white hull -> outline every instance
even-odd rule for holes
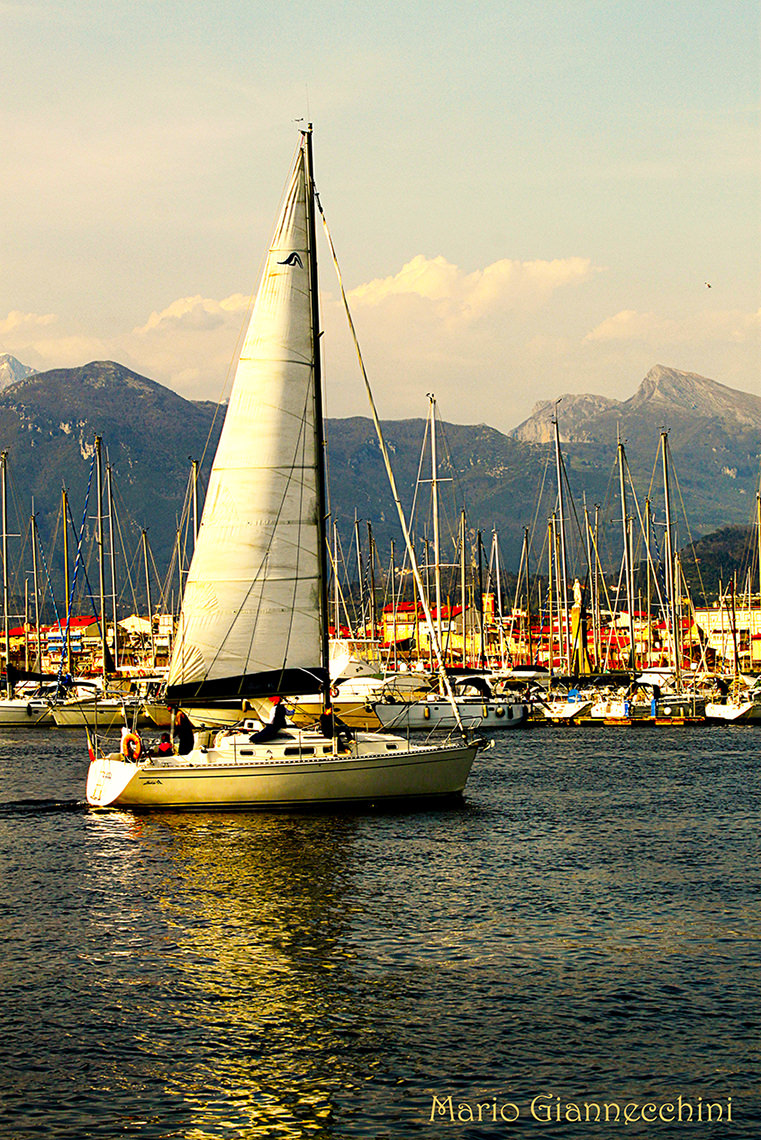
[[[53,706],[52,711],[53,719],[57,727],[70,727],[100,729],[112,728],[118,725],[132,725],[135,717],[135,706],[126,705],[122,702],[105,699],[101,701],[81,701],[66,702]],[[138,717],[138,725],[145,726],[155,723],[146,716],[141,707]]]
[[[755,700],[747,701],[729,701],[721,703],[706,703],[705,712],[706,719],[727,722],[761,722],[761,703]]]
[[[397,730],[414,730],[451,729],[457,726],[451,703],[447,700],[425,700],[412,703],[374,703],[373,708],[383,728],[391,728]],[[461,720],[465,728],[511,729],[524,726],[528,718],[528,708],[525,704],[511,701],[467,699],[455,699]]]
[[[35,700],[27,700],[20,698],[7,698],[0,700],[0,727],[28,726],[48,726],[52,724],[51,707],[46,702]]]
[[[86,800],[94,807],[163,808],[289,808],[401,799],[451,796],[462,793],[480,743],[476,742],[426,747],[410,746],[404,741],[388,735],[362,735],[343,751],[334,750],[333,742],[318,735],[291,729],[265,744],[251,744],[243,733],[224,740],[206,749],[197,747],[185,757],[175,756],[168,761],[158,757],[132,763],[118,753],[94,758],[89,765]]]
[[[550,701],[542,704],[545,718],[555,722],[572,722],[588,714],[592,707],[592,700],[577,699],[564,701]]]

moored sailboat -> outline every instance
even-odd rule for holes
[[[241,355],[211,475],[169,670],[166,701],[177,708],[209,709],[212,723],[214,706],[261,707],[261,701],[320,690],[325,704],[319,727],[298,729],[281,718],[266,726],[248,716],[231,730],[199,730],[179,754],[152,756],[128,736],[122,753],[105,753],[96,738],[92,742],[86,795],[91,806],[178,807],[227,806],[261,808],[448,796],[462,792],[480,742],[464,736],[458,743],[415,745],[393,736],[343,732],[330,712],[325,538],[326,508],[315,240],[315,195],[310,128],[303,132]]]

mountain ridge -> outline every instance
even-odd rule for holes
[[[0,354],[0,391],[35,373],[35,370],[28,366],[23,364],[15,357],[8,353]]]
[[[87,482],[96,434],[103,438],[104,461],[112,466],[118,498],[136,536],[145,527],[158,567],[169,567],[186,496],[192,458],[201,461],[201,493],[224,419],[214,402],[191,400],[113,361],[95,361],[78,368],[28,374],[0,391],[0,446],[8,452],[11,473],[26,502],[33,497],[42,535],[49,541],[55,533],[61,485],[67,486],[75,515]],[[638,496],[650,493],[663,421],[671,423],[670,446],[679,496],[684,500],[693,535],[704,535],[725,525],[746,525],[752,516],[761,457],[761,400],[699,377],[656,366],[628,401],[578,397],[582,409],[562,450],[570,488],[577,501],[601,505],[601,518],[620,530],[615,472],[617,431],[626,439],[627,457]],[[521,439],[484,424],[455,424],[439,423],[440,511],[447,531],[456,534],[461,510],[466,508],[471,536],[498,531],[504,566],[517,568],[525,530],[540,547],[555,496],[553,450],[547,443]],[[348,544],[356,522],[371,524],[378,549],[385,552],[391,539],[402,544],[373,423],[366,416],[327,421],[331,512]],[[405,512],[410,516],[427,424],[421,420],[384,421],[383,428]],[[694,408],[700,391],[730,406],[716,416],[714,403]],[[419,504],[416,528],[422,542],[432,529]],[[449,557],[456,541],[448,537],[444,543]],[[418,501],[431,494],[423,487]]]
[[[616,417],[665,415],[678,422],[685,416],[710,418],[729,427],[737,426],[761,431],[761,397],[734,389],[701,375],[659,365],[652,367],[631,397],[622,401],[599,395],[566,393],[555,401],[543,401],[537,404],[529,417],[509,433],[514,438],[529,442],[549,442],[553,437],[553,419],[557,418],[561,442],[574,443],[605,442],[609,439],[611,424]]]

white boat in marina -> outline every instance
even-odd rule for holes
[[[374,702],[373,709],[382,726],[389,729],[413,730],[453,729],[456,725],[455,713],[449,700],[436,696],[413,702],[388,703]],[[468,728],[510,729],[522,727],[528,722],[529,707],[526,703],[508,698],[487,698],[455,696],[454,700],[462,723]]]
[[[121,752],[106,752],[101,739],[92,739],[86,798],[95,807],[171,808],[216,807],[281,808],[454,796],[462,792],[481,741],[464,734],[460,741],[420,746],[390,735],[344,734],[327,711],[330,701],[325,523],[325,484],[315,238],[315,198],[309,128],[303,133],[241,354],[212,473],[184,596],[167,682],[167,703],[180,708],[225,706],[319,691],[323,693],[323,728],[300,729],[281,721],[265,727],[253,717],[222,733],[199,728],[181,755],[150,756],[133,733],[125,737]]]
[[[542,698],[538,703],[545,719],[558,723],[574,723],[589,713],[595,701],[595,697],[591,695],[584,695],[573,690],[564,697]]]
[[[744,701],[738,698],[733,698],[717,702],[707,702],[705,708],[705,715],[707,720],[720,722],[745,723],[761,723],[761,697],[757,696]]]
[[[761,723],[761,678],[752,682],[739,676],[729,687],[729,692],[721,699],[707,701],[705,708],[706,719],[710,721],[740,723]]]
[[[0,727],[47,727],[53,723],[51,712],[51,706],[46,698],[18,695],[0,698]]]
[[[51,709],[52,704],[61,691],[56,680],[48,675],[19,669],[11,665],[6,674],[6,695],[0,698],[0,727],[48,727],[53,724]]]
[[[94,730],[112,728],[116,725],[127,724],[133,727],[146,727],[156,724],[147,713],[142,701],[137,698],[87,696],[82,698],[73,698],[54,704],[51,708],[52,719],[57,727],[90,728]]]
[[[653,707],[650,700],[644,701],[627,696],[620,696],[602,695],[595,702],[588,711],[588,719],[592,722],[602,721],[627,722],[643,722],[653,717]]]

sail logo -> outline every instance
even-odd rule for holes
[[[295,251],[282,261],[278,262],[278,264],[294,267],[298,264],[298,267],[303,269],[303,264],[300,255]]]

